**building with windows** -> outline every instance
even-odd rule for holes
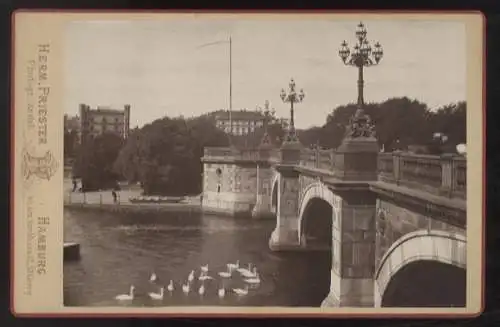
[[[236,111],[220,110],[214,113],[215,122],[217,127],[225,132],[229,134],[238,135],[245,135],[253,132],[264,124],[265,116],[261,111],[240,110]]]
[[[78,138],[80,137],[80,119],[78,115],[74,116],[70,116],[66,114],[64,116],[64,132],[67,133],[75,133],[77,137]],[[79,138],[78,140],[77,138],[77,143],[79,143]]]
[[[107,107],[98,107],[95,109],[91,109],[87,104],[80,104],[80,118],[79,116],[80,125],[79,129],[80,135],[80,139],[83,140],[88,137],[92,138],[103,133],[114,133],[124,138],[128,137],[130,126],[130,105],[125,105],[123,110],[112,109]]]

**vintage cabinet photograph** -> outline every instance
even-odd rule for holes
[[[483,19],[476,13],[432,14],[302,13],[55,13],[17,12],[14,21],[15,112],[14,231],[14,311],[21,314],[220,315],[339,315],[476,314],[482,310],[483,246]]]

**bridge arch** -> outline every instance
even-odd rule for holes
[[[334,259],[340,257],[339,248],[333,241],[334,235],[334,224],[338,224],[337,211],[335,207],[335,196],[331,190],[320,182],[315,182],[304,188],[299,197],[298,222],[297,230],[299,241],[302,247],[308,250],[307,261],[311,274],[307,286],[312,298],[317,299],[319,305],[327,297],[331,289],[332,271]]]
[[[335,200],[335,196],[333,192],[321,182],[314,182],[306,187],[301,193],[299,205],[298,232],[299,241],[302,242],[302,238],[304,231],[304,220],[306,211],[310,208],[311,204],[315,204],[312,202],[321,203],[317,200],[323,200],[323,202],[329,204],[331,208],[330,215],[331,225],[338,219],[334,219],[334,215],[336,218],[337,208]]]
[[[381,259],[379,266],[375,273],[374,284],[375,307],[404,307],[409,306],[414,307],[418,306],[422,307],[465,306],[466,278],[466,236],[459,234],[434,230],[419,230],[405,235],[392,244]],[[400,292],[412,292],[409,282],[424,292],[426,288],[432,289],[433,286],[418,282],[413,278],[416,276],[427,278],[433,283],[438,282],[437,287],[433,287],[434,292],[439,292],[439,288],[444,289],[434,298],[428,293],[423,295],[427,299],[419,299],[419,294],[416,292],[411,295],[405,294]]]
[[[272,180],[271,187],[271,210],[273,213],[277,213],[278,198],[278,194],[279,184],[278,186],[280,174],[277,172],[275,172],[275,173]]]

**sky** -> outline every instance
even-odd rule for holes
[[[77,114],[79,104],[120,108],[127,104],[131,104],[131,127],[140,126],[165,116],[195,116],[215,110],[229,108],[229,42],[203,46],[208,43],[232,39],[232,110],[243,108],[252,110],[268,101],[278,116],[289,118],[289,105],[282,102],[280,92],[283,87],[287,91],[290,79],[294,78],[298,89],[303,88],[305,93],[303,102],[296,105],[295,116],[296,127],[303,128],[324,125],[327,116],[335,107],[357,101],[357,69],[343,64],[338,55],[340,44],[345,39],[351,47],[355,41],[355,30],[359,20],[337,20],[331,17],[300,19],[244,19],[204,18],[197,15],[190,18],[155,20],[74,21],[67,25],[64,59],[65,108],[68,114]],[[366,68],[364,73],[365,85],[364,94],[365,102],[380,102],[389,98],[406,96],[427,103],[430,109],[466,99],[466,79],[465,24],[459,21],[385,20],[363,20],[368,31],[367,36],[372,45],[379,40],[384,50],[384,55],[379,65]]]

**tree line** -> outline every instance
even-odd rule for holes
[[[145,194],[156,195],[178,195],[197,194],[201,192],[203,167],[200,159],[203,155],[204,147],[219,146],[255,147],[259,145],[264,134],[264,129],[260,128],[245,136],[230,136],[216,127],[213,115],[207,114],[198,117],[186,119],[182,117],[171,118],[165,117],[131,131],[126,141],[113,134],[104,134],[88,140],[78,147],[74,146],[75,133],[65,133],[65,156],[75,157],[73,169],[74,175],[81,178],[83,191],[115,187],[117,181],[122,180],[141,184]],[[369,103],[365,105],[365,110],[375,126],[378,142],[388,151],[398,148],[403,149],[410,145],[426,145],[430,153],[438,153],[444,151],[453,151],[457,144],[466,142],[466,102],[453,103],[431,111],[424,103],[404,97],[389,99],[381,103]],[[343,138],[347,124],[357,108],[354,103],[336,107],[328,116],[324,125],[298,131],[300,141],[306,146],[319,146],[325,148],[335,148],[339,146]],[[273,146],[280,146],[286,132],[282,124],[274,122],[268,125],[268,133]],[[447,139],[437,144],[434,136],[437,132],[446,135]]]

